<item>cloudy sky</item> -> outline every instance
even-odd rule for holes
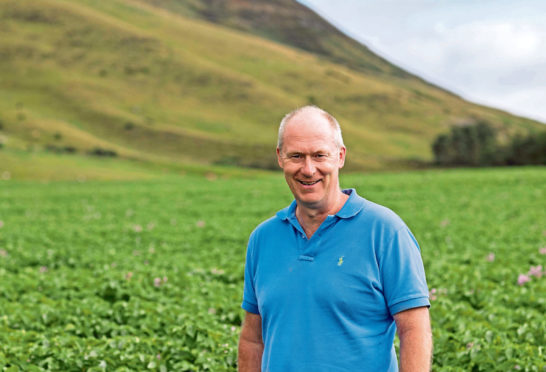
[[[546,0],[540,0],[324,0],[298,0],[314,10],[350,36],[362,42],[375,52],[407,70],[456,93],[469,100],[495,107],[520,115],[546,122]]]

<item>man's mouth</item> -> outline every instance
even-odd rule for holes
[[[310,181],[306,181],[298,180],[298,182],[304,185],[309,186],[316,184],[322,180]]]

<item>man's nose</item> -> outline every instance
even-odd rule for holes
[[[314,175],[315,171],[316,170],[315,165],[311,157],[307,156],[305,158],[303,166],[301,170],[302,174],[307,177],[311,177]]]

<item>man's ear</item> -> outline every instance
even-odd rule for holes
[[[281,169],[283,168],[280,152],[280,149],[277,147],[276,151],[278,164]]]
[[[343,168],[345,162],[346,156],[346,149],[343,145],[339,150],[339,169]]]

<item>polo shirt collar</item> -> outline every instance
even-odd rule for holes
[[[277,212],[277,216],[281,219],[283,220],[287,220],[291,218],[291,217],[295,218],[295,212],[297,204],[296,200],[293,200],[291,204],[287,207]]]
[[[349,197],[343,206],[336,214],[339,218],[350,218],[356,215],[364,208],[365,204],[365,199],[361,197],[357,194],[355,189],[345,189],[341,191],[350,196]],[[296,200],[294,200],[289,206],[281,210],[276,214],[280,219],[285,220],[296,219],[295,211],[297,206]]]
[[[359,196],[354,188],[346,189],[342,190],[344,193],[349,195],[349,197],[341,209],[335,215],[341,218],[350,218],[356,215],[364,208],[365,204],[365,199]]]

